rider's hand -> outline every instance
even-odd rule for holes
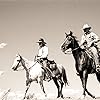
[[[40,59],[38,55],[36,55],[34,59],[34,61],[36,61]]]

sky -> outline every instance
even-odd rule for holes
[[[24,57],[30,60],[33,60],[35,55],[38,53],[38,46],[36,42],[41,38],[41,37],[45,39],[49,48],[49,59],[53,59],[57,62],[55,63],[61,64],[65,67],[66,71],[70,84],[70,86],[64,88],[69,88],[82,90],[81,82],[79,78],[76,74],[75,65],[74,59],[72,55],[64,55],[60,49],[60,46],[63,41],[65,37],[65,32],[73,31],[74,34],[80,42],[83,33],[82,28],[83,25],[87,23],[88,24],[92,27],[92,31],[94,32],[100,37],[100,2],[99,0],[0,0],[0,44],[4,43],[4,47],[0,47],[0,70],[4,72],[0,77],[0,88],[3,89],[11,88],[13,92],[14,91],[24,91],[25,89],[25,72],[23,71],[17,72],[13,72],[11,68],[14,58],[15,60],[15,55],[18,53],[22,55]],[[90,75],[89,78],[87,87],[92,93],[97,94],[100,92],[100,86],[96,79],[95,75]],[[49,83],[45,82],[45,87],[47,92],[53,92],[51,91],[57,92],[54,84],[51,80]],[[31,89],[35,92],[39,92],[40,88],[40,86],[35,83],[34,82]]]

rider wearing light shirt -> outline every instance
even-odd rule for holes
[[[39,48],[38,52],[37,59],[43,60],[47,60],[48,54],[48,46],[47,48],[46,43],[43,38],[40,38],[38,42],[37,43],[39,44]]]
[[[45,44],[44,46],[41,46],[39,47],[38,58],[43,58],[44,59],[48,57],[48,48]]]
[[[81,48],[84,49],[89,49],[92,53],[95,61],[96,69],[97,70],[100,66],[99,61],[98,50],[98,46],[97,48],[98,44],[99,38],[95,33],[90,31],[91,27],[87,24],[84,24],[83,29],[83,30],[85,34],[82,35],[81,44]]]
[[[53,78],[52,74],[53,75],[49,68],[48,67],[48,58],[47,60],[48,54],[48,46],[47,48],[46,43],[43,38],[40,38],[38,42],[36,43],[39,43],[39,49],[37,57],[37,61],[41,64],[42,64],[42,68],[45,70],[47,77],[48,81],[52,80],[51,79],[52,76]]]

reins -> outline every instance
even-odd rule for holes
[[[65,52],[63,53],[68,54],[72,54],[73,51],[75,51],[80,48],[83,44],[78,47],[72,50]],[[99,40],[94,43],[96,43],[100,42],[100,40]],[[92,46],[88,47],[89,50],[90,47]]]
[[[27,70],[29,70],[34,66],[35,66],[35,65],[38,61],[37,60],[34,64],[34,65],[33,65]]]
[[[68,54],[72,54],[73,51],[75,51],[80,48],[80,46],[72,50],[65,52],[63,53]]]

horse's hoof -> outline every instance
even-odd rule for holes
[[[63,95],[61,95],[61,98],[64,99]]]
[[[25,96],[24,98],[21,100],[25,100]]]
[[[94,95],[93,98],[93,99],[97,99]]]
[[[60,96],[57,96],[58,99]]]
[[[45,97],[47,97],[47,94],[45,94]]]

